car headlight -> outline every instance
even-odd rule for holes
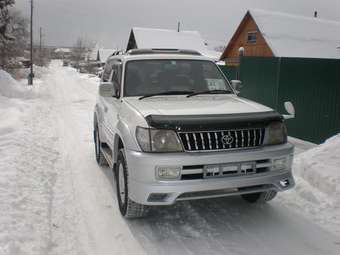
[[[264,141],[264,145],[269,145],[282,144],[287,142],[287,132],[286,127],[284,123],[280,121],[276,121],[278,122],[274,122],[270,123],[266,129],[265,134]]]
[[[136,138],[139,145],[143,151],[148,152],[178,152],[183,151],[182,146],[178,137],[175,131],[171,130],[167,130],[137,127],[136,132]]]

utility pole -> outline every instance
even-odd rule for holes
[[[42,31],[42,27],[40,27],[39,36],[39,62],[41,63],[39,63],[42,67],[42,60],[43,56],[42,51],[42,39],[43,35]]]
[[[180,32],[180,22],[178,22],[177,32]]]
[[[30,74],[28,76],[28,85],[33,85],[33,79],[34,75],[33,70],[33,0],[31,0],[31,10],[30,27],[30,63]]]
[[[39,40],[39,49],[41,53],[42,47],[42,35],[43,37],[42,32],[42,27],[40,27],[39,36],[40,37]]]

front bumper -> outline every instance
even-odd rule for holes
[[[129,174],[129,197],[134,201],[141,204],[152,205],[169,205],[181,200],[186,200],[224,196],[258,192],[269,190],[283,191],[292,188],[295,184],[291,171],[294,148],[289,142],[283,145],[270,146],[254,149],[223,152],[191,153],[186,152],[180,153],[147,153],[125,150]],[[158,166],[173,166],[188,167],[212,165],[227,164],[238,164],[241,162],[267,162],[267,171],[250,174],[231,176],[226,176],[215,178],[182,180],[160,180],[155,173]],[[272,170],[271,164],[273,160],[280,158],[287,158],[287,166],[279,170]]]

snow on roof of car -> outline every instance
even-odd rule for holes
[[[320,18],[300,16],[285,13],[265,11],[263,10],[254,9],[248,11],[255,21],[261,33],[272,50],[275,56],[282,57],[295,57],[318,58],[340,58],[340,50],[337,48],[340,44],[340,22],[321,19]]]
[[[133,33],[137,48],[142,49],[144,48],[149,49],[184,49],[195,50],[199,52],[205,56],[213,59],[218,60],[220,56],[220,53],[212,50],[209,50],[205,44],[204,40],[198,31],[180,31],[164,29],[143,28],[139,27],[133,27],[131,33]]]

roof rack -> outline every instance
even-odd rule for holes
[[[127,50],[126,54],[130,55],[134,55],[151,54],[174,54],[193,55],[201,55],[198,51],[185,49],[132,49],[128,51]]]
[[[120,50],[118,50],[114,51],[111,55],[111,56],[122,55],[124,54],[124,51]]]

